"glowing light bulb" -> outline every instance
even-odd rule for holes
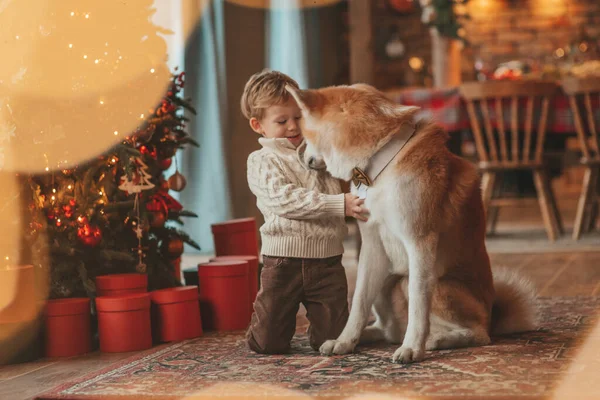
[[[8,261],[9,260],[9,256],[7,256],[4,258]]]
[[[49,167],[47,167],[46,166],[45,171],[49,171]]]
[[[114,135],[118,135],[118,131],[114,131],[114,133],[113,131]]]
[[[102,193],[104,192],[100,191],[97,193],[101,196],[104,194]]]
[[[84,55],[83,58],[86,59],[87,59],[87,55]]]
[[[104,101],[102,100],[100,100],[100,104],[103,105],[104,103]]]
[[[73,47],[73,44],[69,44],[68,47],[71,48]]]
[[[72,189],[72,185],[68,185],[67,189],[68,188],[70,191]]]
[[[153,68],[149,70],[151,71],[149,72],[154,73],[155,71],[155,69]]]
[[[54,196],[55,195],[51,196],[51,200],[53,201],[57,198]]]
[[[86,13],[85,16],[86,19],[89,19],[89,14]]]
[[[95,59],[95,64],[98,64],[99,62],[99,60],[97,59]]]
[[[53,188],[52,191],[54,193],[56,193],[56,188]]]
[[[140,117],[142,120],[144,118],[144,114],[141,114]]]
[[[70,15],[73,16],[75,15],[75,12],[71,12]]]

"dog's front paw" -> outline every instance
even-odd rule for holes
[[[322,355],[333,355],[331,354],[341,355],[351,353],[354,349],[354,345],[348,342],[343,342],[335,340],[328,340],[322,344],[319,350]]]
[[[410,347],[406,346],[400,346],[394,353],[392,359],[393,362],[397,362],[405,364],[422,361],[424,358],[424,349],[414,349]]]

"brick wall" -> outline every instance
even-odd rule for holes
[[[478,58],[492,68],[502,62],[519,59],[529,58],[535,61],[548,61],[554,50],[567,44],[576,37],[581,27],[585,27],[587,33],[593,36],[600,36],[600,0],[470,0],[467,4],[468,11],[473,18],[465,24],[467,36],[472,45],[462,51],[462,70],[463,80],[475,80],[474,64]],[[391,11],[386,0],[363,0],[371,2],[371,23],[372,41],[370,51],[365,53],[365,59],[370,58],[373,64],[373,84],[382,90],[398,87],[430,85],[430,80],[425,78],[426,73],[416,74],[409,66],[410,57],[417,57],[424,61],[425,73],[431,64],[431,38],[427,27],[421,23],[419,7],[415,6],[412,12],[400,14]],[[385,52],[385,45],[394,31],[398,32],[406,50],[404,57],[395,59],[388,58]],[[347,38],[351,21],[347,21],[346,25],[340,34]],[[342,75],[337,83],[343,83],[349,77]]]
[[[600,0],[471,0],[468,4],[468,10],[473,19],[465,24],[467,36],[472,46],[463,52],[463,78],[473,79],[473,62],[478,59],[491,66],[510,60],[529,58],[534,61],[544,62],[550,59],[554,50],[566,45],[578,35],[580,28],[584,27],[587,33],[593,36],[600,36]]]

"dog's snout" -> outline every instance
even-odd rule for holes
[[[313,168],[314,167],[316,162],[315,157],[311,157],[313,156],[309,157],[308,162],[309,167]]]

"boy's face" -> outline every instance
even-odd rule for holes
[[[254,131],[262,135],[267,138],[286,138],[296,147],[301,144],[303,139],[300,126],[301,111],[294,99],[290,98],[287,102],[280,104],[271,106],[266,109],[263,117],[260,121],[256,118],[251,118],[250,125]]]

